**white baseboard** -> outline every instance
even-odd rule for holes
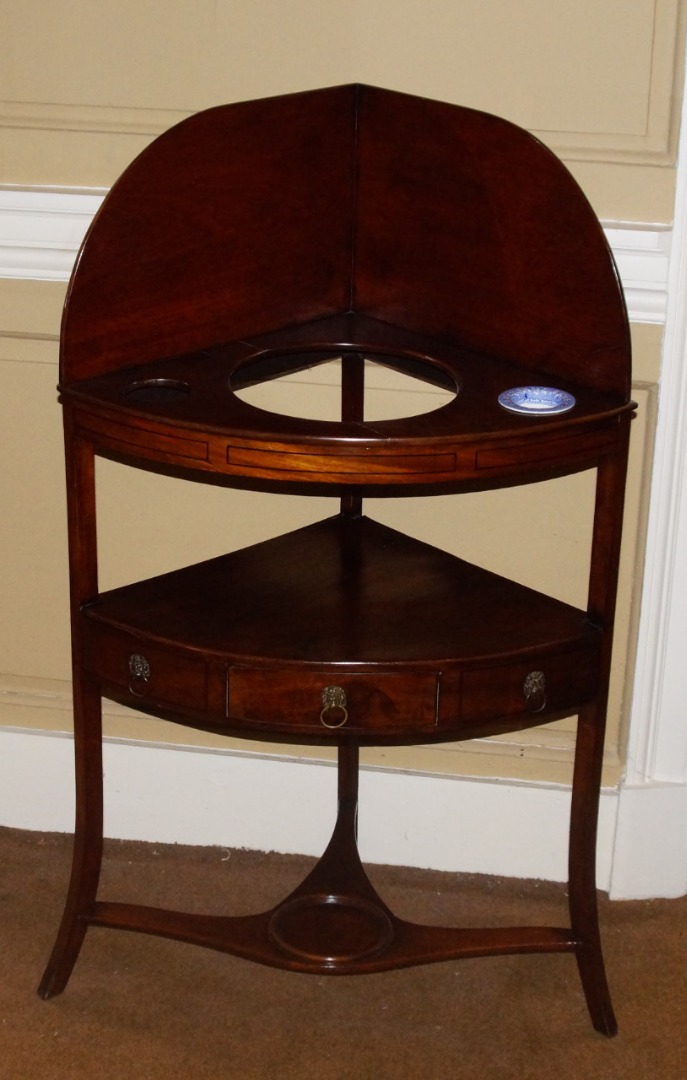
[[[620,789],[614,855],[609,892],[613,899],[646,899],[658,896],[667,898],[687,895],[687,783],[649,783]]]
[[[106,836],[118,838],[319,855],[327,844],[336,813],[336,772],[332,764],[230,751],[225,752],[108,740],[105,747]],[[361,854],[366,862],[526,878],[565,881],[569,793],[564,787],[468,778],[425,775],[362,767],[359,824]],[[36,831],[71,832],[74,817],[72,739],[68,735],[5,728],[0,731],[0,825]],[[603,792],[600,820],[598,873],[600,888],[609,889],[618,793]]]
[[[333,764],[304,759],[107,739],[105,745],[105,833],[111,838],[320,855],[329,838],[336,814],[336,773]],[[366,862],[459,872],[560,881],[566,880],[569,790],[562,786],[464,777],[435,776],[362,766],[359,823],[361,855]],[[687,784],[647,784],[602,792],[599,822],[597,873],[599,887],[618,900],[687,895]],[[72,832],[74,819],[73,742],[69,735],[30,729],[0,728],[0,826],[37,831]]]

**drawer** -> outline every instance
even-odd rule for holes
[[[166,705],[196,714],[205,714],[208,707],[207,669],[204,658],[190,655],[181,650],[154,643],[130,633],[105,627],[85,617],[82,621],[83,663],[86,670],[104,683],[123,690],[132,707],[145,707],[145,703]]]
[[[363,733],[374,732],[385,734],[413,731],[428,731],[436,728],[437,716],[438,677],[434,674],[361,673],[345,674],[328,670],[309,670],[261,669],[236,666],[229,670],[228,707],[229,719],[278,731],[295,731],[324,734],[329,729]]]
[[[461,699],[461,723],[479,722],[521,714],[534,714],[571,710],[593,699],[599,686],[599,644],[595,642],[582,649],[573,650],[562,654],[515,662],[501,666],[465,671],[462,678]]]

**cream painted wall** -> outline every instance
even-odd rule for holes
[[[194,0],[113,0],[105,6],[82,0],[4,0],[0,17],[3,62],[0,71],[0,183],[107,186],[150,138],[187,113],[219,103],[359,80],[497,112],[541,135],[578,172],[600,216],[624,220],[669,221],[672,215],[684,10],[682,0],[581,0],[572,5],[562,0],[374,0]]]
[[[603,219],[631,223],[672,221],[674,192],[676,121],[681,94],[683,4],[673,0],[582,0],[574,5],[554,0],[429,0],[318,0],[195,0],[117,0],[105,6],[79,0],[4,0],[0,21],[3,55],[0,86],[0,185],[107,187],[151,137],[188,113],[216,103],[357,80],[442,98],[501,113],[537,132],[570,165]],[[6,280],[0,282],[0,433],[3,455],[0,591],[0,724],[67,730],[69,721],[66,557],[60,419],[55,393],[59,315],[65,286],[58,283]],[[162,480],[102,462],[104,581],[109,584],[197,559],[300,524],[333,509],[328,501],[287,500]],[[591,477],[582,475],[551,486],[438,501],[403,500],[374,507],[374,513],[399,527],[574,601],[584,593],[589,527],[578,510],[591,507]],[[661,326],[635,325],[635,392],[641,412],[634,426],[606,779],[613,786],[622,773],[661,342]],[[456,746],[369,752],[372,760],[423,771],[567,781],[574,724],[570,720],[520,737]],[[108,709],[109,731],[146,739],[207,743],[207,738],[112,708]],[[312,403],[328,391],[311,384],[306,390]],[[508,549],[493,522],[507,520]],[[410,392],[385,388],[387,402]]]

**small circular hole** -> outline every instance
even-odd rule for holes
[[[172,402],[185,399],[190,393],[189,385],[182,381],[161,378],[137,381],[127,386],[126,395],[135,401],[157,403]]]

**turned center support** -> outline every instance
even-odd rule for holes
[[[291,956],[332,968],[378,955],[391,945],[394,939],[393,917],[373,888],[362,865],[357,846],[357,821],[359,766],[359,746],[355,743],[345,742],[338,747],[338,814],[332,837],[321,859],[299,887],[275,909],[269,922],[268,933],[273,944]]]

